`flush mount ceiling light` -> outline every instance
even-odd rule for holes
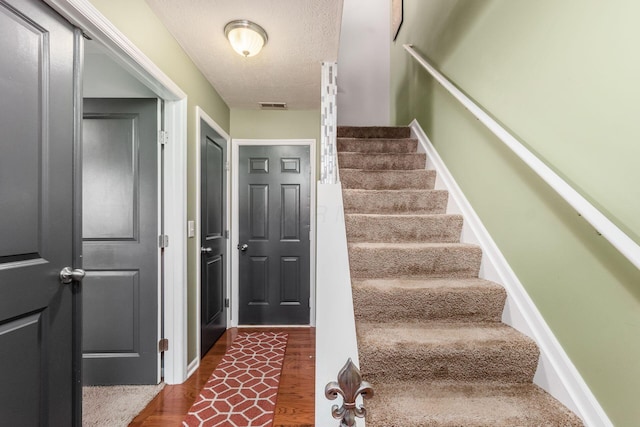
[[[246,57],[250,57],[256,55],[268,41],[268,37],[266,31],[258,25],[248,20],[235,20],[226,24],[224,29],[225,35],[229,41],[233,49],[239,54]]]

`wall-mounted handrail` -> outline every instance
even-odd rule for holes
[[[532,153],[519,141],[463,93],[431,64],[417,53],[410,44],[402,45],[429,73],[439,83],[511,150],[569,204],[622,254],[640,270],[640,246],[551,169]]]

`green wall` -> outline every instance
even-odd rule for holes
[[[320,110],[286,110],[282,111],[268,110],[257,110],[231,109],[231,134],[233,138],[246,139],[275,139],[279,138],[290,139],[313,139],[320,140],[320,123],[321,117]]]
[[[548,187],[435,82],[402,48],[402,43],[410,43],[465,92],[524,142],[529,148],[636,241],[640,243],[640,123],[636,101],[640,98],[640,25],[640,2],[633,0],[404,0],[404,22],[397,40],[391,47],[391,122],[403,126],[415,118],[420,122],[577,369],[616,426],[637,426],[640,414],[637,398],[640,381],[640,273]]]
[[[196,150],[198,146],[198,138],[195,127],[196,123],[195,107],[199,106],[220,126],[229,133],[230,125],[230,112],[229,108],[145,2],[141,0],[90,0],[93,5],[188,95],[187,155],[187,215],[189,219],[195,219],[196,190],[195,185],[195,170]],[[195,239],[188,239],[187,244],[188,256],[187,263],[188,285],[188,362],[197,357],[197,342],[199,331],[192,328],[197,310],[196,303],[196,282],[197,278],[196,263],[200,251],[195,245]]]

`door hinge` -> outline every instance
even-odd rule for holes
[[[158,133],[158,140],[160,145],[164,145],[168,144],[168,132],[163,130],[159,130]]]
[[[169,350],[169,340],[166,338],[162,338],[164,339],[160,339],[158,345],[158,349],[160,353],[165,352]]]
[[[225,308],[229,308],[230,306],[230,300],[231,299],[227,298],[225,300]]]
[[[225,171],[229,171],[230,169],[230,165],[228,161],[225,161]]]
[[[163,249],[169,246],[169,239],[168,235],[160,235],[158,240],[159,248]]]
[[[225,239],[229,239],[229,230],[225,230],[225,231],[224,235]]]

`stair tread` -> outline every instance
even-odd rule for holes
[[[344,189],[343,192],[351,193],[356,194],[356,193],[363,194],[376,194],[385,193],[391,195],[414,194],[442,193],[448,193],[447,190],[435,189],[387,189],[379,190],[357,189]]]
[[[426,155],[425,153],[411,152],[372,152],[350,151],[340,151],[339,154],[342,155],[365,156],[370,157],[425,157]],[[355,169],[353,168],[346,168],[349,169]]]
[[[389,138],[337,138],[337,149],[339,153],[348,152],[377,153],[417,153],[418,140],[410,138],[399,138],[395,139]]]
[[[358,321],[373,321],[378,322],[382,319],[388,321],[411,321],[420,320],[424,321],[471,322],[500,322],[506,297],[506,290],[499,284],[479,278],[443,279],[407,279],[390,278],[386,279],[352,279],[352,288],[355,316]]]
[[[357,152],[338,152],[338,163],[340,167],[355,169],[372,170],[378,169],[387,170],[420,170],[425,169],[426,163],[426,154],[414,152],[410,153],[379,153]]]
[[[391,127],[375,126],[337,126],[337,137],[348,137],[371,138],[407,138],[411,136],[411,128],[404,126]]]
[[[380,219],[385,218],[392,218],[402,220],[408,220],[413,218],[435,219],[440,218],[458,218],[462,219],[462,215],[458,214],[418,214],[420,213],[402,215],[398,214],[384,214],[362,213],[348,213],[344,215],[346,216],[364,218]]]
[[[413,141],[417,142],[418,140],[417,138],[407,137],[367,137],[340,136],[339,136],[337,138],[338,141],[370,141],[386,141],[390,142],[399,141]]]
[[[404,382],[374,384],[374,399],[364,401],[367,412],[367,425],[371,427],[452,426],[493,426],[497,427],[510,426],[583,426],[582,421],[543,390],[534,384],[515,384],[455,382],[404,381]]]
[[[355,242],[347,244],[349,247],[366,249],[374,249],[387,248],[396,250],[403,249],[419,249],[442,248],[447,248],[451,247],[460,248],[479,249],[478,245],[466,243],[454,242],[445,243],[437,242]]]
[[[499,342],[522,343],[536,346],[530,338],[504,323],[482,322],[473,323],[463,322],[431,321],[417,321],[390,322],[386,323],[378,322],[358,322],[357,328],[359,337],[363,340],[363,344],[375,340],[377,348],[416,347],[425,347],[431,345],[441,350],[443,346],[451,346],[471,348],[478,346],[480,341],[493,345]]]
[[[340,177],[343,188],[347,189],[351,188],[356,189],[368,189],[372,190],[379,189],[433,189],[435,184],[436,172],[432,170],[421,169],[417,170],[386,170],[382,169],[374,170],[354,169],[340,168]]]
[[[496,290],[505,291],[502,286],[494,282],[478,278],[469,278],[451,279],[445,278],[423,279],[413,278],[415,279],[397,278],[386,278],[381,279],[352,279],[352,287],[359,287],[384,291],[391,291],[397,289],[404,289],[408,290],[419,289],[439,290],[479,288],[490,290]]]

